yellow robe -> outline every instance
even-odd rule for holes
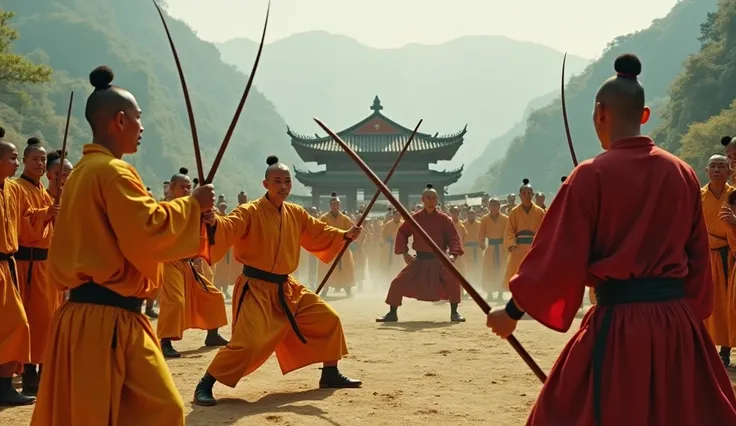
[[[149,195],[136,170],[124,161],[114,158],[108,150],[98,144],[88,144],[83,147],[83,156],[66,182],[48,258],[49,284],[62,291],[76,288],[91,281],[123,296],[143,299],[151,297],[162,283],[164,262],[200,255],[208,255],[198,202],[192,196],[159,203]],[[95,304],[65,302],[54,316],[37,401],[31,422],[32,426],[91,425],[184,426],[183,402],[174,384],[151,324],[145,315],[114,307]]]
[[[709,236],[710,260],[714,291],[714,307],[712,315],[703,321],[714,343],[719,346],[736,347],[736,301],[733,287],[727,285],[730,281],[727,277],[726,271],[733,271],[733,258],[730,252],[728,241],[728,225],[718,217],[720,209],[727,201],[728,195],[736,189],[732,186],[728,185],[721,195],[720,199],[716,198],[706,185],[701,190],[701,198],[703,206],[703,212]],[[723,260],[725,256],[726,262],[725,266]]]
[[[477,219],[474,221],[465,220],[463,224],[467,231],[468,236],[463,242],[463,248],[464,252],[463,256],[465,265],[465,276],[471,283],[475,283],[476,285],[481,282],[481,274],[483,254],[479,243],[480,223]]]
[[[453,219],[453,223],[459,235],[461,240],[461,244],[465,245],[464,244],[467,240],[469,236],[467,230],[463,224],[461,220],[455,221]],[[466,271],[466,261],[464,255],[457,258],[454,263],[458,270],[467,278]]]
[[[528,213],[521,204],[513,208],[508,216],[507,224],[505,232],[505,245],[507,249],[511,247],[516,247],[515,251],[508,255],[506,270],[503,283],[506,290],[509,290],[509,282],[512,276],[516,274],[519,266],[530,249],[531,243],[542,221],[545,212],[539,207],[532,203]]]
[[[505,214],[499,213],[495,220],[490,214],[484,215],[480,222],[478,239],[480,243],[486,246],[483,259],[482,276],[483,289],[487,292],[499,292],[503,291],[503,279],[505,272],[507,262],[508,248],[504,245],[504,241],[508,218]]]
[[[352,251],[348,249],[341,258],[337,266],[330,276],[328,281],[324,287],[336,289],[336,290],[350,288],[356,286],[355,273],[355,263]],[[320,217],[319,220],[332,227],[346,231],[352,227],[354,223],[349,217],[340,212],[336,218],[332,214],[328,212]],[[322,281],[333,262],[327,264],[320,262],[318,272],[319,281]]]
[[[13,373],[17,372],[21,364],[30,363],[30,335],[29,326],[18,285],[16,265],[13,260],[0,260],[0,377],[12,377]],[[22,210],[24,194],[18,183],[6,178],[0,191],[0,216],[3,220],[3,225],[0,230],[0,253],[6,258],[16,252],[19,246],[18,241],[18,234],[22,221],[27,220],[35,221],[44,216],[41,212],[35,213],[29,218],[25,217],[30,213]]]
[[[32,209],[40,213],[33,216],[38,220],[30,220],[30,216],[21,221],[19,232],[19,251],[16,255],[19,287],[30,329],[31,347],[31,364],[41,364],[46,347],[52,317],[63,301],[63,293],[48,285],[47,260],[37,259],[29,260],[34,256],[33,249],[37,254],[39,249],[45,251],[49,248],[53,230],[53,223],[45,218],[48,208],[55,203],[42,184],[36,185],[24,177],[20,177],[15,180],[24,195],[21,199],[21,211],[28,211]]]
[[[381,276],[378,278],[384,281],[386,286],[395,278],[405,265],[403,258],[394,253],[394,248],[396,237],[398,230],[403,223],[403,220],[395,221],[390,219],[382,226],[380,235],[379,248],[380,258],[379,263]]]
[[[193,261],[185,259],[166,263],[164,267],[164,278],[159,301],[159,317],[157,321],[157,335],[161,339],[181,340],[184,331],[190,329],[211,330],[227,325],[227,320],[224,296],[208,279],[197,270]]]
[[[233,388],[240,379],[256,370],[275,352],[283,374],[318,362],[337,361],[348,353],[340,319],[336,311],[290,276],[284,285],[240,275],[233,291],[232,336],[228,345],[219,350],[207,371],[221,383]],[[300,246],[312,253],[325,263],[333,260],[344,244],[344,231],[331,227],[315,218],[300,206],[285,202],[279,211],[267,198],[263,197],[252,202],[238,206],[226,217],[217,217],[216,243],[212,248],[212,259],[217,260],[234,244],[236,260],[243,264],[272,274],[289,275],[295,271],[299,262]],[[300,340],[291,325],[279,299],[279,287],[283,289],[285,302],[306,342]]]

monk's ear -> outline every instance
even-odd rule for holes
[[[640,123],[642,124],[642,125],[647,123],[649,120],[651,115],[651,111],[649,107],[645,106],[643,111]]]
[[[264,188],[264,189],[268,190],[268,184],[267,180],[264,179],[262,182],[262,184]]]
[[[594,123],[600,123],[604,121],[604,108],[602,103],[600,102],[596,102],[594,107],[593,116]]]

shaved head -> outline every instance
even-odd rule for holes
[[[136,99],[131,93],[124,89],[113,86],[106,90],[102,90],[93,92],[88,99],[85,111],[85,116],[93,132],[102,130],[110,121],[115,119],[119,112],[123,112],[131,115],[139,109]]]
[[[725,155],[715,154],[717,155],[712,155],[709,159],[708,163],[709,165],[715,163],[723,163],[727,164],[728,163],[728,159]]]
[[[17,152],[17,148],[13,144],[9,142],[4,140],[0,140],[0,156],[4,156],[10,154],[8,153]]]

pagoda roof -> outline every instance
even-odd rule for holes
[[[375,186],[361,171],[335,171],[329,170],[314,172],[299,169],[294,166],[294,170],[296,179],[306,186],[312,187],[316,186],[323,187],[338,187],[346,184],[351,185],[363,185],[367,188],[371,188]],[[438,186],[447,186],[457,182],[462,175],[463,167],[457,169],[446,171],[427,170],[417,171],[405,171],[397,170],[392,177],[390,183],[391,188],[400,185],[416,185],[418,193],[422,191],[427,183],[432,183]]]
[[[413,131],[392,120],[381,113],[383,107],[377,95],[371,107],[372,114],[350,127],[337,133],[356,153],[400,153]],[[451,158],[462,144],[464,136],[467,131],[467,124],[463,129],[452,134],[442,135],[437,134],[433,135],[419,132],[418,131],[407,152],[431,152],[439,150],[447,151]],[[308,136],[296,133],[287,127],[287,133],[291,138],[292,144],[302,158],[306,161],[314,161],[314,155],[343,152],[342,148],[329,136]]]

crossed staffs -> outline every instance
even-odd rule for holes
[[[205,177],[195,120],[191,101],[183,71],[175,45],[162,10],[155,0],[153,0],[165,30],[177,68],[183,91],[185,101],[192,135],[198,178],[200,185],[208,184],[212,182],[232,136],[244,106],[252,85],[261,56],[264,45],[270,10],[270,0],[269,1],[262,33],[259,49],[241,99],[225,136],[218,151],[209,174]],[[214,245],[214,227],[207,226],[208,241],[210,245]]]

